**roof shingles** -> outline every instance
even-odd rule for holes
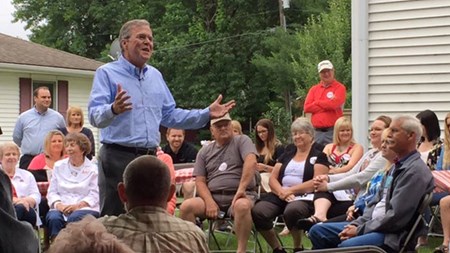
[[[104,64],[102,62],[83,57],[59,50],[28,41],[13,37],[0,33],[0,63],[6,63],[24,65],[30,65],[50,67],[70,69],[95,71],[100,66]]]

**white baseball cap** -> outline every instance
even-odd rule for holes
[[[333,69],[333,67],[332,63],[328,60],[323,60],[325,61],[321,61],[318,65],[318,72],[320,73],[322,70],[327,69]]]

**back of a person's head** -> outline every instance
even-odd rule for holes
[[[125,192],[129,201],[135,205],[140,204],[165,204],[167,201],[171,184],[170,172],[166,164],[154,156],[146,155],[137,158],[130,162],[126,168],[123,175],[123,182],[125,186]]]
[[[48,253],[134,253],[128,246],[123,243],[112,234],[108,233],[103,224],[92,216],[90,214],[78,222],[69,223],[66,228],[61,231],[56,238],[49,249]]]

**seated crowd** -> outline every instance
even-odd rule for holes
[[[281,217],[292,237],[293,252],[303,251],[302,234],[307,230],[314,249],[371,245],[381,247],[387,252],[398,252],[403,245],[413,220],[418,216],[415,212],[423,197],[434,190],[432,170],[447,170],[450,166],[450,113],[446,118],[445,138],[443,143],[436,132],[436,115],[428,109],[415,117],[404,115],[394,117],[380,116],[373,121],[368,135],[372,148],[365,153],[353,137],[353,129],[349,119],[342,117],[335,122],[333,142],[325,146],[315,141],[315,129],[307,118],[298,118],[291,124],[292,144],[284,146],[276,137],[273,123],[268,119],[261,119],[255,126],[255,143],[234,125],[229,114],[210,121],[210,131],[214,140],[197,151],[184,141],[184,131],[172,128],[167,131],[168,145],[154,157],[149,155],[139,156],[126,166],[121,183],[117,187],[117,193],[127,212],[120,215],[100,217],[100,207],[97,165],[90,159],[92,141],[80,132],[68,133],[66,137],[59,130],[50,131],[45,139],[44,152],[32,160],[28,171],[18,168],[20,148],[12,142],[4,143],[0,149],[1,167],[11,181],[11,202],[18,220],[26,222],[33,227],[43,225],[47,228],[52,242],[50,252],[68,251],[76,245],[82,253],[84,247],[110,249],[103,252],[209,252],[209,247],[204,232],[198,227],[199,221],[221,219],[223,215],[234,220],[233,229],[237,239],[237,252],[246,252],[253,225],[274,252],[286,252],[274,231],[274,220]],[[175,180],[173,162],[193,162],[195,182],[184,187],[187,194],[180,206],[179,218],[175,217]],[[434,206],[440,203],[444,232],[444,243],[434,252],[447,252],[450,235],[450,218],[448,214],[450,202],[447,191],[434,195]],[[411,250],[426,243],[426,228],[421,226],[406,247]],[[42,197],[37,182],[47,182],[48,190]],[[263,189],[259,195],[258,185]]]

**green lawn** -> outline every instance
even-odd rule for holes
[[[237,248],[236,239],[233,235],[228,239],[228,235],[220,232],[218,234],[216,231],[216,236],[221,246],[221,249],[234,250]],[[442,242],[442,237],[429,237],[428,245],[420,248],[418,253],[432,253],[435,247],[438,247]],[[281,237],[284,246],[288,249],[292,249],[292,240],[290,236]],[[262,246],[263,252],[272,252],[261,236],[259,236],[259,241]],[[311,249],[311,244],[308,238],[304,236],[303,245],[306,249]],[[218,249],[217,248],[212,240],[210,242],[210,250]],[[248,246],[249,250],[254,245],[250,241]],[[204,225],[206,232],[207,226],[206,221]],[[277,232],[281,232],[281,228],[277,228]],[[229,240],[228,246],[225,247],[227,240]]]

